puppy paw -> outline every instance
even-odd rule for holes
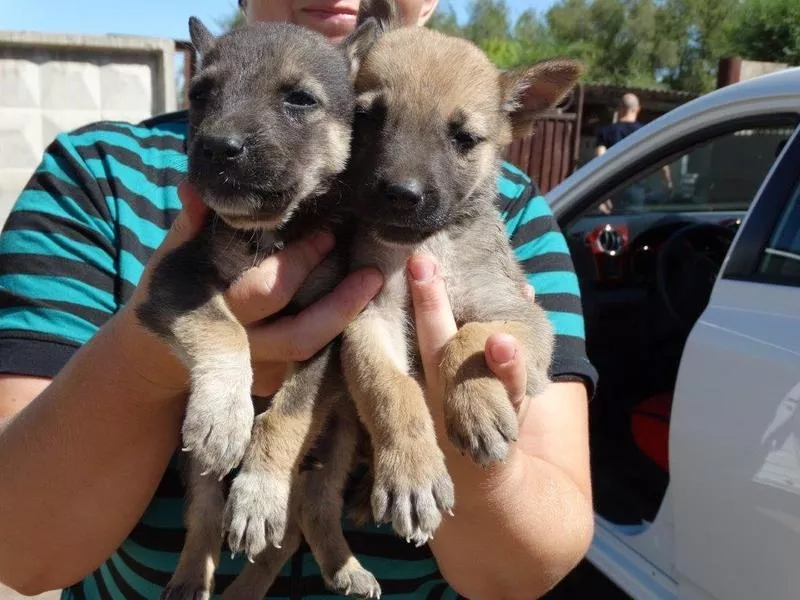
[[[290,482],[265,472],[241,471],[233,480],[225,509],[224,521],[228,534],[228,545],[233,553],[244,552],[251,562],[269,545],[280,549],[286,530],[289,511],[290,491]]]
[[[205,589],[202,583],[190,582],[170,582],[162,591],[160,595],[160,600],[210,600],[212,591]]]
[[[398,447],[381,449],[376,452],[375,482],[372,493],[372,512],[377,523],[391,522],[395,531],[402,537],[418,546],[425,544],[433,535],[440,523],[442,511],[452,514],[454,502],[454,490],[451,478],[446,468],[443,455],[436,442],[421,443],[417,440]]]
[[[463,380],[449,387],[445,402],[445,420],[447,433],[450,440],[461,452],[469,455],[481,466],[486,467],[493,463],[502,462],[507,458],[510,444],[518,439],[518,419],[505,388],[499,380],[493,377],[481,377]]]
[[[380,598],[381,594],[381,588],[373,574],[362,567],[360,563],[354,558],[350,558],[344,566],[337,571],[326,583],[331,590],[336,593],[345,596],[350,596],[358,598]]]
[[[221,478],[240,464],[250,440],[254,418],[254,410],[251,397],[251,374],[248,368],[247,373],[209,373],[196,379],[188,402],[182,430],[184,449],[190,452],[206,474]]]

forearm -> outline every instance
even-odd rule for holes
[[[529,600],[543,595],[570,571],[584,555],[591,541],[593,526],[591,502],[574,481],[561,469],[539,458],[515,452],[514,460],[504,469],[469,474],[481,480],[469,486],[484,491],[479,495],[465,498],[456,479],[455,517],[445,518],[430,546],[445,578],[459,593],[474,600],[519,598]]]
[[[165,389],[143,375],[148,363],[162,367],[173,359],[166,354],[163,345],[147,338],[143,331],[134,336],[119,314],[79,351],[47,388],[21,412],[7,420],[0,430],[0,526],[0,579],[25,592],[64,586],[78,580],[108,557],[135,525],[148,504],[178,442],[184,395],[177,390]],[[129,369],[131,364],[142,365],[136,370]],[[152,363],[142,362],[144,353]]]

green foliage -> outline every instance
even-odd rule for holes
[[[774,61],[794,65],[800,65],[800,0],[745,0],[741,5],[735,19],[736,23],[732,29],[732,44],[735,52],[752,60]]]
[[[697,92],[704,92],[713,88],[719,59],[730,54],[731,50],[730,36],[740,0],[716,0],[712,3],[705,0],[666,0],[663,5],[660,30],[670,42],[670,60],[663,65],[665,72],[664,80],[671,88]]]
[[[447,0],[443,0],[428,24],[431,28],[468,39],[477,44],[499,68],[511,68],[554,56],[565,56],[583,60],[589,81],[704,92],[713,88],[719,59],[736,54],[748,59],[800,64],[800,0],[559,0],[543,15],[529,9],[514,17],[506,0],[471,0],[466,20],[462,24]],[[243,14],[237,10],[218,23],[223,31],[243,23]]]

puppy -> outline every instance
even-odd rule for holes
[[[510,246],[496,206],[499,156],[514,134],[527,130],[536,112],[552,107],[569,91],[583,71],[579,63],[567,60],[551,60],[501,74],[471,42],[421,27],[401,27],[393,1],[373,0],[361,13],[377,15],[384,31],[363,57],[356,78],[357,110],[349,175],[355,211],[361,222],[352,244],[353,266],[375,265],[384,273],[384,286],[364,312],[343,332],[342,365],[351,394],[370,436],[374,454],[371,504],[377,522],[392,522],[395,532],[419,545],[428,541],[454,502],[454,490],[424,396],[406,282],[406,261],[412,253],[430,253],[438,259],[459,331],[444,349],[440,368],[446,383],[443,421],[449,440],[483,467],[504,459],[518,434],[517,417],[502,383],[489,371],[484,358],[485,341],[492,332],[507,332],[522,342],[527,370],[527,394],[540,394],[547,384],[554,340],[552,328],[544,310],[524,296],[525,279]],[[534,112],[516,112],[522,92],[532,90]]]
[[[328,227],[347,239],[347,228],[340,215],[335,183],[348,162],[354,106],[351,80],[361,44],[373,39],[378,27],[374,21],[365,22],[338,49],[312,31],[288,24],[255,24],[215,39],[198,19],[190,19],[190,35],[201,65],[191,84],[189,178],[211,210],[209,220],[198,236],[170,253],[155,267],[145,300],[136,315],[148,329],[165,339],[190,371],[190,391],[182,432],[188,464],[187,534],[179,565],[162,598],[209,598],[221,544],[224,517],[229,527],[229,544],[235,552],[243,547],[252,561],[258,555],[258,578],[253,567],[236,587],[241,598],[250,592],[261,598],[290,551],[304,535],[321,566],[327,583],[335,590],[367,596],[380,593],[376,581],[354,559],[341,533],[342,492],[353,457],[358,425],[340,374],[337,349],[331,344],[310,359],[293,364],[287,381],[254,425],[251,360],[246,330],[233,315],[222,295],[234,280],[273,251],[313,229]],[[331,289],[344,274],[347,265],[341,250],[335,251],[314,271],[280,316],[294,313]],[[323,451],[324,467],[296,476],[301,458],[330,418],[338,422]],[[266,550],[264,522],[273,514],[282,531],[272,539],[275,549]],[[244,465],[232,484],[226,509],[221,479],[244,459]],[[290,541],[277,553],[290,514],[293,518]],[[263,477],[251,473],[254,463]],[[296,498],[289,504],[293,484]]]

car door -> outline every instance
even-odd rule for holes
[[[742,225],[713,290],[707,308],[691,332],[681,360],[673,406],[669,451],[674,518],[675,567],[681,599],[796,599],[800,593],[800,415],[797,409],[800,398],[800,139],[796,130],[770,173]]]

